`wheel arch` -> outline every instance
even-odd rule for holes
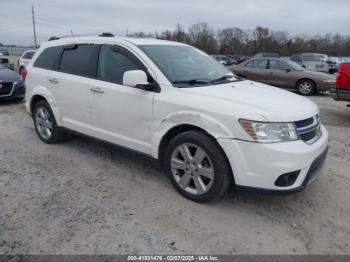
[[[223,125],[216,120],[206,116],[200,114],[189,112],[182,112],[173,115],[162,121],[158,129],[154,133],[153,140],[152,138],[153,156],[162,162],[162,158],[167,147],[172,138],[181,133],[191,130],[196,130],[201,131],[216,140],[219,138],[232,138],[233,136],[232,132]]]
[[[38,86],[32,89],[34,90],[31,92],[31,96],[29,104],[27,108],[27,112],[28,110],[31,115],[33,112],[33,110],[36,103],[42,100],[43,100],[47,101],[50,106],[53,113],[58,126],[62,126],[61,115],[59,109],[54,99],[52,94],[46,87],[42,86]]]

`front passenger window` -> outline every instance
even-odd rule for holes
[[[107,45],[103,45],[100,52],[99,62],[98,69],[98,78],[101,80],[122,84],[123,80],[123,76],[126,71],[135,70],[143,70],[137,62],[131,56],[131,54],[129,54],[121,48],[113,48],[113,46]]]

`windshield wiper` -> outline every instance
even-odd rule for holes
[[[202,84],[206,84],[210,83],[210,81],[205,79],[193,79],[191,80],[181,80],[173,81],[173,84],[187,84],[191,85]]]
[[[218,78],[210,81],[210,83],[213,83],[221,81],[232,78],[237,78],[233,81],[240,81],[241,79],[236,77],[232,75],[225,75],[223,76]]]

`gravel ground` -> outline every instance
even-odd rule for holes
[[[275,196],[230,192],[221,199],[209,204],[198,204],[185,199],[176,192],[162,171],[154,162],[129,152],[91,140],[75,137],[60,145],[47,145],[41,142],[35,133],[31,118],[25,113],[23,104],[0,103],[0,254],[186,254],[190,253],[211,254],[350,254],[350,180],[349,176],[350,146],[350,111],[343,103],[334,101],[325,95],[310,98],[321,106],[321,117],[330,134],[330,151],[323,176],[304,192],[286,196]]]

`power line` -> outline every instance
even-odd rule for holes
[[[34,11],[34,7],[32,4],[32,19],[33,27],[34,37],[35,49],[37,46],[36,31],[35,26],[35,18]]]

